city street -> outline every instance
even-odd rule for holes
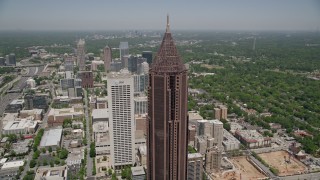
[[[88,178],[92,176],[93,163],[93,159],[90,156],[90,146],[91,142],[90,125],[91,127],[90,120],[88,110],[88,104],[87,91],[84,89],[83,89],[85,105],[84,107],[85,111],[86,125],[86,130],[87,146],[87,169],[86,167],[87,172],[87,176]]]

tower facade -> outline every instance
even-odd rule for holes
[[[104,49],[104,56],[103,54],[104,58],[104,64],[105,72],[108,73],[106,72],[110,71],[110,67],[112,59],[112,52],[110,47],[108,46],[107,45]]]
[[[127,63],[129,56],[129,47],[128,42],[120,42],[119,48],[120,52],[120,57],[122,64],[122,68],[128,68],[128,61]]]
[[[110,121],[109,125],[111,130],[110,129],[111,149],[111,155],[112,159],[111,161],[113,168],[117,169],[121,169],[126,165],[133,165],[135,162],[135,151],[134,144],[135,146],[134,123],[134,116],[133,79],[129,71],[125,69],[120,71],[120,73],[110,73],[107,78],[108,84],[108,104],[111,112],[110,117]]]
[[[79,70],[81,71],[85,71],[85,41],[82,39],[80,39],[77,45],[77,65],[79,66]]]
[[[187,106],[187,71],[178,53],[169,28],[169,17],[167,20],[167,28],[163,38],[162,43],[149,72],[148,104],[147,147],[148,145],[147,174],[148,180],[183,180],[187,178],[187,131],[188,127]]]

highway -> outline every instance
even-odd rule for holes
[[[3,95],[1,99],[0,110],[0,115],[2,115],[4,113],[6,106],[12,102],[12,100],[16,99],[17,98],[22,94],[20,93],[7,93]],[[16,82],[12,88],[13,89],[19,89],[23,90],[26,86],[26,82],[29,77],[21,77],[20,80],[18,80],[17,84]],[[27,76],[34,77],[38,71],[38,67],[30,67]]]

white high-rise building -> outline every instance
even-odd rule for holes
[[[209,122],[213,124],[212,128],[213,128],[211,132],[213,134],[211,135],[214,139],[214,141],[217,145],[220,150],[224,148],[222,147],[223,135],[223,123],[221,121],[217,120],[210,120]]]
[[[82,39],[80,39],[77,45],[77,65],[79,66],[79,70],[81,71],[85,71],[85,41]]]
[[[135,151],[134,144],[135,146],[134,121],[134,109],[133,86],[133,77],[127,69],[123,69],[118,73],[110,73],[107,78],[108,84],[108,103],[110,110],[110,130],[111,148],[112,166],[116,169],[120,169],[126,165],[133,165],[135,162]]]

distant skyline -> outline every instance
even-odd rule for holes
[[[77,30],[81,31],[92,30],[159,30],[165,28],[166,14],[170,15],[171,28],[174,30],[250,30],[255,31],[274,30],[311,31],[320,30],[320,1],[314,0],[228,0],[223,1],[209,0],[202,0],[198,1],[192,0],[159,1],[153,0],[95,0],[91,1],[85,0],[56,0],[52,1],[48,0],[30,0],[26,1],[10,0],[0,0],[0,30]]]

